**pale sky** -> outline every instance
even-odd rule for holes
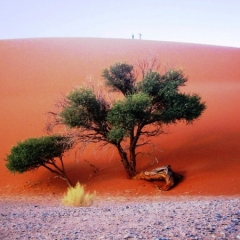
[[[0,0],[0,39],[38,38],[53,37],[83,37],[114,38],[131,39],[133,33],[137,40],[139,36],[138,33],[142,33],[142,40],[172,41],[177,42],[199,43],[204,44],[240,47],[240,0]]]

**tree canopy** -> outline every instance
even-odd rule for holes
[[[162,74],[152,69],[145,69],[140,81],[133,66],[126,63],[116,63],[108,69],[103,69],[102,76],[105,81],[106,86],[110,91],[122,93],[122,98],[109,103],[101,94],[96,94],[93,88],[89,87],[75,89],[67,95],[62,109],[60,113],[56,115],[57,122],[64,124],[73,129],[77,129],[78,132],[77,141],[84,142],[102,142],[110,144],[116,147],[120,156],[121,161],[130,178],[136,176],[136,148],[141,146],[147,143],[147,141],[139,143],[145,137],[156,136],[163,132],[163,126],[183,121],[187,123],[191,123],[201,115],[206,107],[205,103],[201,101],[201,97],[196,94],[188,94],[180,92],[180,87],[184,86],[187,81],[187,79],[181,70],[170,69]],[[128,148],[123,147],[123,143],[128,138]]]
[[[46,168],[50,171],[56,174],[60,177],[66,181],[69,186],[73,186],[72,185],[66,174],[64,167],[62,158],[65,151],[69,150],[72,146],[67,137],[58,135],[53,135],[51,136],[45,136],[37,138],[30,138],[24,141],[18,143],[16,146],[12,147],[11,152],[7,157],[7,161],[6,166],[11,172],[16,173],[22,173],[36,169],[42,166]],[[56,158],[58,158],[60,162],[60,166],[58,166],[56,162]]]

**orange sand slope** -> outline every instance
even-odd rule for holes
[[[10,174],[6,169],[4,160],[11,147],[20,141],[30,137],[36,137],[45,134],[43,130],[46,122],[46,112],[53,109],[54,103],[74,87],[82,84],[87,79],[92,78],[95,83],[100,83],[102,69],[108,67],[117,61],[133,63],[137,60],[151,56],[158,56],[163,67],[168,66],[183,69],[189,79],[186,87],[181,89],[186,92],[195,92],[200,94],[207,105],[207,109],[201,117],[192,125],[187,126],[181,123],[168,129],[169,134],[163,135],[153,140],[160,152],[149,147],[143,151],[152,151],[158,162],[144,156],[139,156],[139,170],[170,164],[175,171],[185,176],[183,181],[165,195],[189,194],[194,195],[233,195],[240,194],[240,146],[240,113],[237,106],[240,100],[240,49],[223,47],[150,41],[132,40],[73,38],[61,39],[42,39],[8,40],[0,41],[0,70],[1,92],[0,98],[1,114],[0,133],[1,131],[0,193],[11,194],[26,192],[36,194],[45,192],[50,194],[63,192],[67,189],[65,183],[44,169],[20,175]],[[85,183],[90,190],[95,190],[100,194],[160,194],[153,184],[143,181],[129,180],[113,149],[100,151],[89,145],[88,151],[75,159],[71,156],[66,156],[68,173],[73,181]],[[99,167],[99,172],[94,173],[93,169],[84,159]]]

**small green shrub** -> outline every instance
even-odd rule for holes
[[[64,205],[76,207],[87,207],[92,205],[94,197],[95,197],[96,193],[92,194],[86,193],[83,185],[81,185],[78,181],[75,187],[69,187],[66,194],[64,196],[62,200],[62,202]]]
[[[59,135],[53,135],[51,136],[44,136],[36,138],[29,138],[25,140],[18,143],[17,145],[12,147],[11,152],[6,159],[6,166],[8,170],[14,173],[19,173],[21,174],[25,172],[37,169],[40,167],[43,167],[47,169],[51,172],[55,174],[62,179],[65,180],[68,186],[72,186],[71,182],[67,175],[65,171],[63,157],[64,153],[72,148],[71,138]]]

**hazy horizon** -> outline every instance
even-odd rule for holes
[[[132,39],[133,34],[135,39],[139,39],[140,32],[142,40],[164,41],[192,43],[223,46],[240,47],[240,17],[239,13],[240,5],[240,1],[234,0],[215,0],[209,1],[205,0],[199,1],[181,0],[183,1],[171,0],[167,1],[159,0],[125,0],[119,1],[93,0],[88,2],[81,0],[54,0],[48,1],[22,0],[16,1],[12,0],[4,1],[0,1],[0,40],[9,39],[73,37],[90,38]]]

